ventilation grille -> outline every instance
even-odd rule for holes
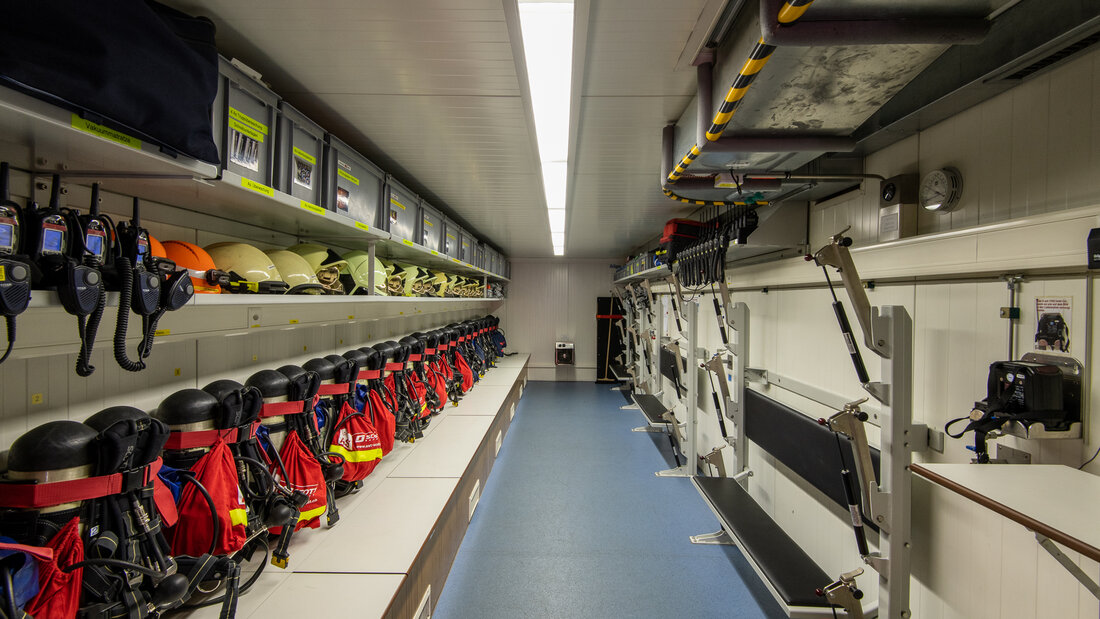
[[[1097,32],[1076,42],[1066,46],[1018,70],[1004,78],[1006,80],[1021,80],[1039,71],[1057,63],[1086,49],[1100,41],[1100,32]]]

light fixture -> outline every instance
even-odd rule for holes
[[[519,0],[520,23],[534,118],[548,217],[555,257],[564,255],[569,126],[573,37],[573,5],[572,0],[544,2]]]

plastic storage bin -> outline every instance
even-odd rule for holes
[[[323,196],[324,208],[351,217],[357,221],[374,228],[381,228],[380,204],[385,173],[379,168],[335,136],[328,134],[324,162],[325,188]]]
[[[213,107],[213,126],[215,143],[218,147],[222,170],[236,174],[269,187],[273,186],[278,96],[249,74],[219,55],[219,87]]]
[[[314,205],[321,205],[323,197],[323,174],[324,142],[325,132],[322,128],[285,101],[280,101],[279,106],[280,113],[276,140],[276,160],[274,181],[276,189]]]
[[[482,269],[486,269],[486,246],[481,243],[476,243],[474,250],[474,259],[472,263],[475,266]]]
[[[417,195],[391,177],[388,177],[386,193],[387,197],[386,210],[386,228],[393,237],[418,242],[417,227],[419,215],[419,199]]]
[[[460,227],[453,221],[445,217],[444,224],[444,236],[443,241],[444,245],[443,252],[448,256],[452,258],[460,258],[460,243],[461,237],[464,233]]]
[[[470,264],[474,263],[474,253],[477,241],[474,237],[467,232],[463,230],[459,236],[459,259],[464,262]]]
[[[442,213],[430,206],[427,202],[421,201],[420,207],[419,230],[417,242],[423,246],[433,250],[445,253],[445,248],[443,243],[445,223]]]

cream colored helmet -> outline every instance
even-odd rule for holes
[[[237,242],[214,243],[204,248],[218,269],[229,274],[231,282],[229,286],[222,286],[226,291],[247,292],[272,292],[281,293],[286,291],[287,286],[283,281],[282,276],[272,259],[254,246]]]
[[[298,254],[286,250],[277,249],[264,252],[275,264],[284,281],[291,287],[286,294],[322,294],[323,288],[317,279],[314,271],[309,263]]]

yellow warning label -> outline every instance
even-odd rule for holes
[[[249,138],[261,143],[264,141],[264,134],[253,129],[246,124],[231,118],[227,120],[229,128],[238,132],[248,137]]]
[[[356,227],[365,231],[369,231],[371,229],[368,225],[361,222],[354,222],[355,227]]]
[[[348,315],[347,319],[349,320],[353,320],[355,319],[355,315]],[[342,344],[342,339],[341,342]]]
[[[274,192],[273,188],[247,178],[242,177],[241,182],[242,187],[246,188],[270,197],[274,197]]]
[[[452,261],[458,264],[463,264],[461,260],[455,258],[451,258]]]
[[[402,204],[397,198],[396,194],[391,194],[390,199],[390,203],[397,206],[403,210],[407,210],[405,205]]]
[[[402,242],[406,245],[411,247],[415,245],[414,244],[412,241],[406,239],[402,239]]]
[[[73,113],[71,119],[72,128],[104,138],[125,146],[136,149],[141,149],[141,141],[124,133],[102,126],[82,118],[78,114]]]
[[[31,405],[41,405],[44,401],[44,397],[42,393],[36,393],[31,395]]]
[[[159,329],[154,332],[154,335],[158,337],[161,336],[166,336],[171,334],[169,333],[171,333],[169,329]]]
[[[439,256],[439,254],[437,251],[433,250],[431,250],[431,254],[434,256]]]
[[[312,165],[316,165],[316,158],[297,147],[293,147],[292,150],[293,154],[303,160]]]
[[[0,282],[2,282],[6,280],[5,266],[1,265],[0,266]]]
[[[300,322],[296,319],[290,319],[289,322],[289,324],[297,324]]]
[[[300,206],[301,208],[309,211],[319,215],[324,215],[325,209],[319,206],[304,200],[300,200]]]
[[[339,176],[347,180],[357,186],[360,184],[359,179],[351,174],[342,169],[338,169],[337,172]]]
[[[254,131],[264,135],[268,135],[268,127],[264,124],[254,119],[240,111],[230,106],[229,111],[229,119],[231,122],[235,120],[240,123],[245,125]]]

